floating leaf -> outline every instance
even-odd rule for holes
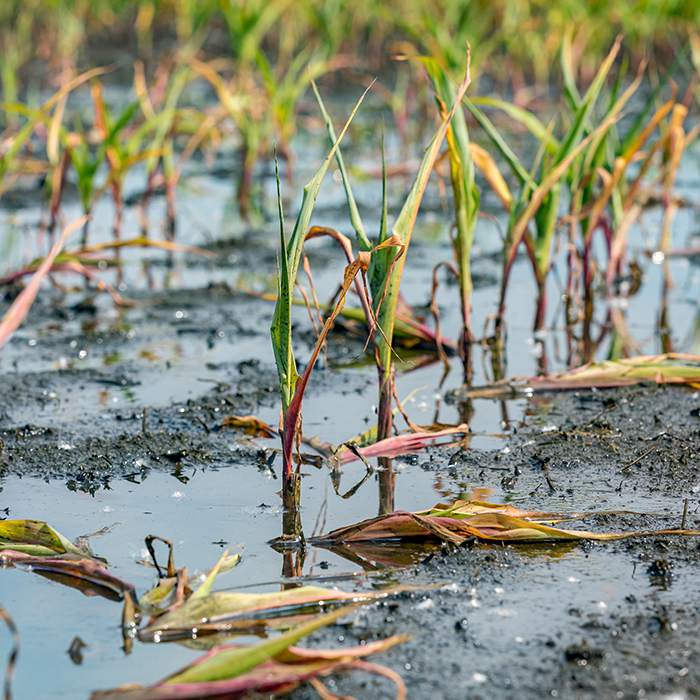
[[[0,522],[0,557],[5,557],[5,550],[13,550],[15,554],[20,553],[35,556],[54,556],[68,553],[84,557],[86,553],[79,549],[63,536],[51,528],[45,521],[24,520],[6,520]]]
[[[94,692],[90,700],[170,700],[249,697],[254,693],[269,693],[292,689],[301,682],[342,669],[357,668],[382,674],[392,679],[397,684],[397,700],[405,699],[405,687],[400,677],[390,670],[359,660],[364,656],[384,650],[407,639],[407,635],[399,635],[358,647],[335,650],[309,650],[291,646],[305,636],[343,616],[357,606],[350,605],[328,614],[322,615],[283,634],[254,646],[230,646],[218,647],[181,671],[152,686],[146,687],[126,686],[122,689]]]
[[[133,585],[124,581],[110,573],[104,563],[82,556],[70,553],[52,557],[32,555],[10,549],[4,549],[0,554],[0,562],[5,565],[25,566],[33,572],[67,586],[78,589],[87,596],[99,595],[114,601],[122,601],[127,594],[135,600],[136,596]]]
[[[154,616],[162,614],[174,601],[174,594],[178,580],[178,576],[172,576],[159,579],[158,585],[147,592],[139,601],[139,607],[143,612]],[[195,574],[186,579],[186,588],[193,589],[204,575],[206,582],[211,577],[232,569],[240,562],[240,554],[228,555],[228,549],[217,564],[203,574]],[[203,582],[197,590],[202,590]]]
[[[260,594],[215,592],[200,598],[191,597],[181,605],[156,619],[151,625],[139,631],[138,637],[143,641],[164,641],[191,637],[194,628],[197,635],[225,632],[231,634],[254,631],[264,631],[267,627],[286,629],[305,617],[316,614],[330,606],[352,602],[365,602],[397,593],[397,588],[365,593],[351,593],[311,586],[305,586],[278,592]]]
[[[130,584],[111,574],[104,562],[96,559],[87,551],[81,550],[44,522],[32,520],[8,520],[0,522],[0,564],[20,566],[27,566],[31,571],[68,586],[79,589],[86,595],[99,595],[117,601],[122,600],[126,594],[136,599],[134,587]]]

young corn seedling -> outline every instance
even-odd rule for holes
[[[32,45],[31,36],[35,23],[37,8],[37,0],[31,0],[24,3],[15,18],[15,10],[10,3],[4,3],[0,11],[0,26],[4,27],[0,35],[0,80],[2,84],[3,99],[9,103],[15,103],[19,101],[20,82],[19,72],[22,67],[32,56]],[[10,125],[16,127],[17,116],[8,114]]]
[[[466,76],[454,95],[454,101],[442,124],[426,149],[416,178],[398,217],[390,232],[387,220],[387,205],[385,184],[380,230],[378,239],[380,246],[395,237],[403,243],[404,251],[400,258],[388,249],[380,250],[372,258],[369,268],[369,290],[371,298],[371,317],[366,319],[375,348],[375,357],[379,378],[379,399],[377,441],[389,438],[393,424],[392,405],[395,394],[393,354],[392,345],[399,302],[399,293],[405,257],[405,252],[408,248],[420,205],[428,180],[453,117],[470,83],[469,65]],[[342,155],[338,149],[336,156],[344,184],[351,223],[356,233],[360,250],[365,251],[371,247],[354,198]],[[335,135],[332,124],[316,92],[328,127],[330,139],[335,142]]]
[[[177,105],[184,89],[194,76],[189,63],[194,59],[205,37],[205,29],[201,24],[175,58],[173,74],[168,67],[159,71],[152,94],[148,91],[142,65],[135,64],[134,85],[145,121],[131,138],[132,148],[140,148],[141,141],[147,141],[148,156],[146,162],[147,187],[142,200],[142,234],[147,235],[147,206],[155,189],[159,164],[162,168],[167,207],[166,220],[166,238],[172,242],[175,237],[177,212],[176,199],[176,189],[183,166],[175,163],[173,141],[183,121],[188,121],[193,111],[178,109]],[[189,128],[196,134],[206,117],[197,112],[196,126]]]
[[[557,224],[562,193],[570,169],[576,160],[594,140],[605,134],[620,116],[616,105],[612,108],[599,126],[593,129],[590,122],[595,104],[619,49],[619,38],[600,68],[593,82],[573,114],[571,124],[560,141],[552,135],[553,121],[547,128],[533,115],[513,105],[488,98],[471,101],[466,100],[466,104],[512,169],[521,186],[520,194],[510,207],[510,220],[504,248],[504,262],[499,310],[496,320],[497,337],[502,328],[510,272],[520,245],[524,243],[532,264],[538,291],[534,328],[537,332],[545,328],[546,294],[546,280],[553,263],[552,256],[553,237]],[[500,108],[524,123],[542,142],[532,170],[528,172],[493,125],[477,106],[476,102]],[[534,222],[534,236],[530,231],[530,225]]]
[[[470,325],[472,282],[470,267],[470,258],[480,203],[480,197],[474,181],[474,166],[465,116],[461,105],[455,112],[446,134],[450,165],[450,176],[454,198],[456,235],[453,242],[457,266],[457,274],[460,290],[460,299],[463,323],[458,344],[464,367],[465,382],[469,382],[471,375],[471,366],[470,355],[472,335]],[[436,60],[424,57],[420,59],[427,69],[433,84],[441,115],[444,120],[447,116],[447,105],[455,104],[457,89],[448,73]],[[437,282],[437,270],[434,277]]]
[[[621,139],[616,124],[594,140],[583,159],[579,160],[572,169],[569,186],[571,191],[569,273],[567,288],[567,322],[570,326],[576,322],[572,300],[579,296],[574,284],[576,273],[575,255],[579,258],[583,290],[582,308],[578,315],[583,321],[583,338],[580,362],[592,360],[594,351],[604,334],[595,343],[591,336],[593,313],[593,283],[597,266],[592,257],[593,234],[599,229],[603,232],[609,258],[602,267],[606,272],[606,289],[609,300],[614,294],[614,281],[620,273],[626,247],[628,231],[648,201],[651,189],[641,184],[657,153],[662,149],[671,155],[662,169],[665,205],[663,231],[668,233],[675,211],[670,189],[682,151],[694,136],[681,134],[684,106],[675,104],[675,88],[670,98],[659,105],[657,101],[666,82],[662,80]],[[567,99],[573,111],[581,100],[574,79],[574,62],[572,57],[571,36],[567,32],[562,46],[561,59]],[[623,67],[615,83],[610,97],[608,114],[619,114],[642,80],[646,64],[640,64],[636,78],[618,98],[626,67],[623,61]],[[619,346],[631,347],[629,333],[625,330],[621,312],[610,302],[608,316],[603,328],[609,327],[612,320]],[[642,149],[659,125],[666,134],[644,153]],[[629,182],[628,170],[631,163],[639,163],[638,172],[633,181]],[[663,122],[669,113],[673,114],[669,128],[663,129]],[[686,53],[681,51],[673,66],[678,64]],[[580,245],[577,240],[576,228],[580,221]]]
[[[26,117],[27,121],[9,143],[9,147],[0,157],[0,188],[4,183],[4,179],[7,174],[17,170],[23,159],[19,155],[39,123],[43,123],[48,131],[47,152],[50,164],[54,170],[53,177],[48,179],[51,188],[52,214],[54,221],[60,199],[60,195],[68,162],[66,154],[70,154],[79,180],[79,191],[86,216],[94,203],[92,195],[94,176],[100,163],[98,155],[93,156],[88,146],[84,135],[80,133],[68,135],[62,124],[65,106],[68,95],[79,86],[101,74],[106,72],[106,68],[97,68],[86,72],[66,82],[63,87],[36,109],[17,103],[4,103],[3,107],[8,112],[16,113]],[[59,159],[59,145],[62,140],[64,145],[64,155]],[[87,219],[82,236],[87,236]],[[74,148],[80,149],[78,153],[73,153]]]
[[[278,296],[271,328],[272,344],[280,382],[282,399],[282,435],[283,481],[282,494],[285,507],[289,512],[298,508],[300,483],[299,472],[293,473],[293,451],[295,443],[301,439],[301,403],[312,370],[331,325],[343,306],[346,294],[359,272],[365,273],[369,266],[369,251],[364,251],[346,268],[341,294],[336,306],[324,324],[314,350],[302,376],[298,373],[292,346],[291,317],[293,293],[311,216],[323,179],[345,133],[362,100],[360,100],[324,162],[314,177],[305,187],[300,211],[290,238],[286,240],[278,176],[278,189],[280,232],[280,246],[278,270]],[[388,247],[402,247],[399,238],[391,237],[381,242],[376,250],[382,250]]]
[[[250,213],[254,170],[260,158],[267,155],[273,138],[278,142],[280,155],[290,162],[291,156],[289,144],[294,132],[296,117],[296,105],[312,80],[327,72],[332,66],[340,64],[317,57],[310,58],[310,50],[303,50],[291,58],[289,63],[281,63],[285,68],[274,68],[262,50],[258,46],[253,53],[249,63],[244,63],[242,57],[234,66],[234,74],[228,82],[215,68],[215,64],[208,64],[195,60],[191,62],[192,67],[211,83],[216,91],[222,108],[233,120],[241,140],[240,148],[242,171],[238,189],[238,199],[241,216],[246,219]],[[252,48],[248,48],[243,55],[247,57]]]

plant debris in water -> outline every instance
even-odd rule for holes
[[[227,550],[203,576],[175,567],[171,541],[167,567],[157,565],[152,534],[145,539],[158,578],[142,598],[91,552],[86,535],[74,545],[42,521],[0,521],[0,562],[122,604],[123,651],[128,655],[137,641],[178,642],[208,653],[155,685],[94,692],[97,699],[248,697],[252,693],[285,693],[308,680],[323,698],[338,697],[318,680],[343,669],[372,671],[394,681],[400,700],[407,695],[401,675],[364,658],[405,642],[401,666],[418,697],[510,696],[673,697],[695,694],[697,616],[676,582],[697,568],[695,548],[698,435],[696,394],[666,394],[666,385],[700,386],[700,356],[681,353],[671,323],[674,260],[696,265],[697,245],[676,240],[692,208],[682,167],[700,131],[696,110],[700,47],[695,4],[683,0],[669,9],[623,1],[611,9],[578,3],[548,7],[529,2],[435,3],[415,12],[392,0],[378,10],[364,2],[199,2],[9,0],[0,7],[0,68],[3,96],[0,148],[0,203],[10,211],[0,242],[0,282],[7,307],[0,324],[3,367],[0,456],[4,475],[65,477],[69,491],[96,494],[120,477],[136,486],[160,468],[186,486],[198,470],[239,462],[274,481],[276,452],[252,439],[281,440],[282,535],[271,543],[283,558],[281,592],[213,592],[215,578],[241,561]],[[352,349],[376,367],[376,425],[339,446],[302,434],[302,403],[321,357],[327,366]],[[329,468],[334,492],[345,501],[375,478],[379,493],[379,516],[307,538],[302,525],[302,480],[309,465]],[[312,86],[332,146],[304,191],[292,234],[287,240],[278,157],[291,184],[296,177],[293,138],[299,124],[313,124],[304,94]],[[567,599],[560,582],[533,580],[527,567],[546,563],[549,576],[591,553],[610,588],[635,587],[606,618],[604,600],[586,620],[584,595]],[[182,361],[188,335],[219,358],[205,367],[221,379],[235,356],[238,381],[186,376],[195,362],[178,375],[183,382],[214,381],[212,395],[180,404],[153,398],[162,385],[150,381]],[[521,253],[530,266],[535,297],[532,348],[537,377],[506,379],[509,322],[525,312],[513,279]],[[452,251],[432,262],[425,291],[432,322],[406,300],[425,277],[412,237],[432,179]],[[378,141],[379,128],[352,120],[370,90],[391,109],[402,163],[387,165],[384,123],[370,168],[347,168],[340,144]],[[377,574],[372,592],[328,590],[303,577],[306,556],[329,550]],[[419,423],[396,389],[397,374],[439,362],[444,366],[434,417]],[[396,510],[396,477],[406,463],[435,477],[435,490],[458,500],[424,511]],[[474,293],[481,216],[504,230],[490,256],[501,268],[496,302]],[[322,238],[341,245],[347,264],[331,302],[321,305],[310,269]],[[500,400],[502,451],[485,454],[472,448],[475,399]],[[642,355],[629,303],[648,304],[648,272],[657,269],[661,290],[653,335],[660,356]],[[338,137],[322,98],[335,76],[367,87]],[[601,499],[651,502],[658,492],[683,503],[683,516],[566,507]],[[314,645],[339,635],[325,627],[372,600],[345,630],[350,637],[369,624],[381,632],[342,649],[301,649],[297,642],[314,632]],[[241,241],[193,246],[190,204],[201,198],[204,223],[232,220]],[[274,149],[279,229],[276,295],[269,295],[273,252],[258,233],[272,217],[267,195]],[[159,337],[178,347],[164,362],[156,342],[125,361],[119,353],[148,323],[169,329]],[[257,338],[270,325],[277,378],[270,363],[236,357],[238,338]],[[203,321],[179,261],[182,254],[197,256],[192,280],[215,271]],[[340,232],[332,193],[321,185],[334,160],[356,244]],[[199,173],[234,180],[235,195],[212,215]],[[544,507],[538,511],[465,498],[474,482]],[[446,394],[459,415],[445,426],[437,415],[454,353],[458,354],[463,386]],[[101,47],[111,37],[129,46],[129,60],[95,68]],[[442,271],[457,282],[458,318],[444,323]],[[42,410],[90,393],[94,397],[72,417]],[[359,458],[367,472],[343,495],[339,474]],[[75,665],[99,645],[74,636],[67,653]],[[20,637],[8,611],[0,610],[15,640],[6,678],[7,699]],[[278,400],[282,402],[278,429],[253,414]],[[264,310],[252,318],[250,294],[276,302],[272,322]],[[511,418],[506,398],[530,398],[523,422]],[[370,195],[359,204],[352,188],[363,177],[378,179]],[[258,644],[216,646],[233,635],[268,636]],[[297,368],[298,340],[313,336],[309,362]],[[300,330],[293,309],[304,304],[315,331]],[[491,594],[492,627],[472,615]],[[415,163],[405,154],[422,152],[412,133],[435,133]],[[536,611],[515,637],[505,620]],[[608,557],[634,565],[623,585]],[[700,329],[696,318],[682,347],[695,352]],[[359,212],[369,208],[377,226],[372,240]],[[96,371],[96,347],[105,343],[113,352]],[[550,614],[565,599],[573,601],[563,622]],[[388,180],[409,173],[416,179],[392,190]],[[402,631],[436,632],[428,645]],[[38,293],[50,281],[55,291],[50,307]],[[322,532],[330,504],[326,498],[314,532]],[[619,389],[598,406],[598,388]],[[361,329],[353,342],[341,316]],[[35,425],[35,404],[52,425]],[[322,192],[330,192],[324,213],[316,205]],[[562,523],[592,521],[591,531]],[[573,398],[542,398],[572,389]],[[512,611],[503,602],[524,592]],[[569,585],[583,582],[570,565]],[[402,62],[385,71],[389,54]]]

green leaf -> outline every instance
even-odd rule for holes
[[[371,250],[372,246],[368,238],[353,194],[351,185],[340,148],[338,148],[336,154],[336,158],[344,186],[349,213],[350,220],[356,234],[361,250],[366,251]],[[336,137],[332,122],[325,108],[324,104],[314,81],[312,81],[312,85],[318,104],[327,127],[328,133],[332,144],[336,143]]]
[[[521,184],[530,184],[531,188],[535,186],[531,179],[529,174],[525,168],[490,120],[483,113],[471,100],[465,97],[463,101],[474,116],[503,156],[506,160]]]
[[[334,145],[314,177],[304,188],[301,207],[290,240],[286,244],[283,227],[283,217],[278,177],[278,192],[281,233],[280,268],[278,274],[278,298],[271,327],[272,342],[282,391],[283,412],[289,407],[298,377],[292,349],[291,322],[292,297],[304,242],[317,196],[326,173],[350,124],[366,95],[367,89],[356,105]]]
[[[471,99],[474,104],[483,105],[500,109],[527,128],[540,142],[544,141],[548,150],[551,154],[555,154],[560,147],[559,141],[549,132],[547,128],[534,114],[511,103],[496,98],[484,97],[476,97]]]
[[[84,557],[85,553],[76,547],[68,540],[49,526],[46,522],[31,520],[8,520],[0,522],[0,550],[9,549],[27,554],[51,556],[58,554],[72,553]]]
[[[421,201],[444,138],[451,121],[463,98],[470,83],[468,70],[467,75],[457,91],[455,101],[443,123],[427,147],[414,183],[392,229],[392,233],[400,238],[407,250],[409,245]],[[377,337],[377,347],[383,372],[386,377],[390,371],[391,349],[399,292],[405,258],[404,253],[392,268],[386,288],[386,295],[380,308],[376,309],[377,321],[383,332]],[[376,305],[380,300],[372,300]]]
[[[561,144],[555,157],[555,163],[559,163],[567,157],[580,141],[599,94],[603,86],[608,73],[617,55],[620,45],[619,36],[613,47],[601,65],[593,81],[577,109],[574,119]]]
[[[192,594],[188,600],[195,600],[203,598],[209,595],[212,587],[217,575],[222,571],[226,571],[236,566],[240,559],[240,555],[234,555],[230,557],[228,555],[230,548],[225,550],[218,562],[208,573],[204,581]]]
[[[164,683],[197,683],[229,679],[242,674],[281,652],[313,632],[335,621],[358,606],[350,605],[330,613],[318,616],[306,623],[299,625],[285,633],[254,646],[221,648],[215,656],[210,656],[165,679]]]

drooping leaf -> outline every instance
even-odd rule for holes
[[[429,441],[458,434],[465,434],[469,432],[469,428],[466,424],[462,424],[432,431],[412,432],[383,439],[373,444],[358,449],[357,452],[365,458],[378,457],[394,457],[416,452],[424,448]],[[349,450],[341,452],[341,459],[343,463],[349,463],[360,458],[355,452]]]
[[[490,386],[472,388],[461,394],[474,398],[479,398],[552,391],[577,390],[593,388],[607,388],[633,385],[642,383],[669,384],[700,384],[700,356],[687,354],[670,353],[656,356],[638,356],[614,361],[592,362],[570,371],[539,377],[507,379]]]
[[[209,698],[236,698],[293,689],[303,681],[327,675],[337,670],[357,668],[381,674],[391,679],[397,685],[397,700],[405,699],[405,686],[399,675],[383,667],[359,661],[367,656],[382,651],[407,640],[407,635],[397,635],[360,646],[335,650],[302,649],[291,645],[307,634],[334,621],[355,606],[351,606],[329,614],[319,616],[310,622],[272,640],[250,647],[231,646],[219,647],[182,671],[152,686],[142,688],[130,686],[120,689],[94,692],[90,700],[205,700]]]
[[[191,636],[192,630],[196,629],[198,635],[222,632],[233,634],[253,631],[263,631],[268,628],[287,629],[299,621],[333,606],[361,601],[365,602],[397,593],[396,588],[373,592],[351,593],[311,586],[305,586],[278,592],[262,594],[215,592],[200,598],[191,597],[185,603],[156,619],[147,627],[139,630],[138,637],[143,641],[178,639]]]
[[[0,349],[7,340],[19,327],[26,316],[38,292],[44,278],[51,268],[55,259],[64,247],[69,237],[87,221],[89,217],[80,217],[66,227],[46,258],[41,263],[29,283],[17,297],[8,311],[0,322]]]

